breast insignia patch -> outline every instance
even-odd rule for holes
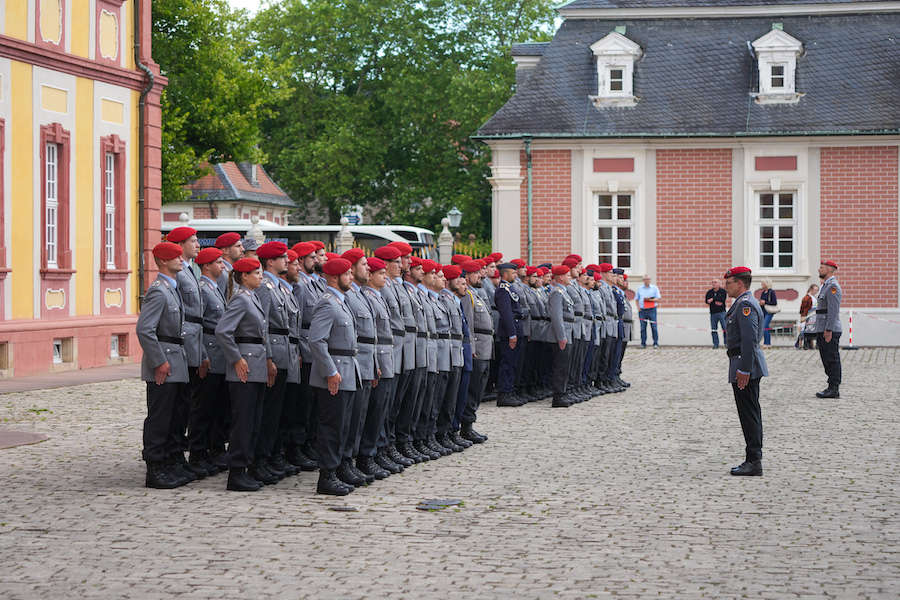
[[[751,309],[749,306],[742,308],[742,312],[745,317],[749,317],[751,313]]]
[[[835,288],[831,288],[831,292],[832,294],[836,294],[837,289]]]

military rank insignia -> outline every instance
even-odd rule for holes
[[[751,313],[751,307],[747,306],[742,309],[743,314],[745,317],[749,317]]]
[[[831,288],[831,294],[836,294],[837,289],[835,288]]]

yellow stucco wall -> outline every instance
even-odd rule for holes
[[[77,77],[75,106],[76,116],[76,138],[73,156],[75,163],[75,183],[73,190],[76,200],[72,215],[75,224],[74,263],[76,271],[76,315],[89,315],[93,313],[93,295],[95,291],[96,268],[93,262],[93,247],[102,241],[93,237],[95,208],[98,201],[94,196],[94,181],[98,167],[94,153],[93,116],[93,81]]]
[[[29,175],[33,172],[34,150],[33,136],[32,75],[32,65],[11,61],[11,108],[13,117],[10,124],[11,148],[6,152],[11,162],[11,173],[25,175],[11,177],[11,241],[9,245],[11,272],[9,276],[10,285],[15,292],[12,296],[12,318],[30,319],[34,317],[33,304],[34,284],[33,280],[34,266],[32,260],[34,244],[40,242],[34,240],[33,178]],[[12,7],[7,3],[7,12]]]
[[[6,2],[6,20],[4,34],[8,36],[23,40],[27,40],[28,12],[27,2],[23,0],[12,0]]]
[[[68,8],[71,12],[71,35],[70,50],[72,54],[86,58],[89,57],[90,32],[91,20],[95,17],[90,9],[90,0],[70,0]]]

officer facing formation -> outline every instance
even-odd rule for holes
[[[842,330],[840,319],[840,306],[842,295],[842,290],[836,278],[837,265],[833,260],[821,261],[818,271],[819,276],[823,281],[817,298],[815,328],[820,356],[827,378],[827,388],[815,395],[820,398],[840,398],[839,387],[841,383],[841,365],[839,353],[839,342]]]

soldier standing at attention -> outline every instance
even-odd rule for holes
[[[569,407],[574,403],[572,398],[567,394],[567,383],[569,379],[570,363],[572,352],[572,342],[574,338],[575,319],[574,302],[567,290],[570,283],[571,271],[568,265],[558,265],[551,268],[553,278],[551,283],[548,302],[550,317],[550,333],[553,355],[552,361],[551,380],[553,395],[552,407]]]
[[[618,383],[625,386],[626,388],[632,386],[629,382],[622,380],[621,376],[622,370],[621,368],[622,362],[627,345],[631,337],[633,324],[633,311],[631,303],[628,299],[627,295],[628,285],[627,275],[623,270],[619,277],[617,283],[622,292],[624,301],[623,328],[623,332],[622,349],[619,355],[617,374]]]
[[[142,348],[142,379],[147,384],[147,416],[143,425],[143,459],[147,465],[145,485],[149,488],[169,489],[178,487],[192,481],[193,477],[184,472],[174,457],[181,452],[180,441],[172,427],[176,407],[183,397],[183,389],[188,383],[187,363],[183,337],[183,307],[181,298],[177,292],[177,274],[183,267],[181,246],[173,243],[163,242],[154,247],[152,252],[159,272],[157,278],[148,288],[136,326],[137,337]]]
[[[465,277],[465,288],[459,287],[454,291],[461,299],[462,308],[469,331],[471,351],[471,370],[467,387],[463,387],[461,382],[450,438],[453,442],[466,448],[473,444],[486,442],[488,437],[474,430],[473,425],[488,382],[494,347],[494,335],[493,320],[489,303],[484,296],[475,292],[482,289],[482,269],[477,261],[470,261],[462,264],[463,273]]]
[[[217,237],[214,246],[221,250],[224,261],[222,272],[216,281],[223,296],[227,298],[228,294],[227,287],[229,278],[233,263],[243,257],[244,251],[243,245],[240,234],[233,232],[228,232]]]
[[[450,369],[447,376],[447,384],[445,389],[439,390],[440,395],[437,409],[436,430],[435,434],[436,440],[440,445],[455,452],[461,452],[466,447],[456,443],[450,436],[462,384],[468,385],[469,377],[463,377],[464,372],[471,373],[471,346],[466,318],[462,308],[462,298],[466,293],[466,285],[460,265],[447,265],[442,268],[444,286],[440,293],[440,298],[450,317],[451,322],[450,345]]]
[[[195,229],[188,227],[179,227],[174,229],[166,236],[168,241],[179,244],[183,252],[182,258],[186,265],[176,275],[178,285],[177,290],[182,299],[184,311],[184,347],[188,362],[189,385],[183,389],[184,395],[181,401],[176,405],[175,424],[176,434],[181,441],[181,450],[175,457],[185,471],[193,474],[195,478],[201,479],[207,476],[207,470],[199,465],[188,465],[184,459],[183,451],[187,449],[187,439],[185,434],[188,426],[190,408],[196,401],[202,379],[206,376],[209,364],[202,341],[202,322],[203,310],[198,278],[191,261],[196,258],[200,248]]]
[[[309,340],[312,362],[310,383],[318,397],[318,424],[317,441],[319,460],[319,476],[316,493],[341,496],[353,492],[354,486],[339,479],[336,471],[342,462],[342,451],[346,424],[349,417],[354,395],[361,382],[359,366],[356,359],[357,349],[357,336],[352,313],[346,302],[346,294],[351,288],[350,262],[342,258],[335,258],[325,262],[322,267],[327,285],[325,293],[318,300],[312,316]]]
[[[259,431],[266,388],[274,383],[275,369],[268,364],[267,318],[258,298],[253,292],[263,281],[261,265],[257,259],[244,258],[235,262],[231,274],[232,280],[230,286],[233,292],[215,330],[216,341],[224,353],[231,406],[231,429],[229,438],[228,459],[229,472],[227,489],[233,491],[258,491],[263,484],[247,473],[247,468],[253,464]]]
[[[838,266],[833,260],[821,261],[818,272],[823,282],[817,298],[815,329],[817,337],[817,345],[827,378],[828,387],[821,392],[817,392],[816,396],[820,398],[840,398],[839,389],[842,374],[839,352],[839,342],[842,330],[840,319],[840,307],[842,295],[842,290],[835,276]]]
[[[518,340],[521,334],[521,326],[516,316],[520,311],[519,304],[520,298],[514,289],[513,283],[516,277],[516,265],[511,263],[502,263],[497,267],[500,272],[500,282],[495,293],[495,303],[499,316],[497,331],[498,344],[500,352],[498,370],[498,387],[497,406],[516,407],[526,403],[514,396],[515,377],[518,361]]]
[[[191,409],[188,428],[189,464],[207,469],[212,474],[227,469],[227,464],[224,453],[228,435],[226,430],[228,403],[227,386],[225,382],[225,358],[215,339],[215,329],[225,309],[226,302],[217,282],[224,269],[224,261],[221,250],[211,247],[200,251],[195,261],[202,269],[199,284],[203,307],[202,341],[210,364],[206,377],[201,381],[200,388]]]
[[[761,476],[763,472],[761,459],[763,434],[761,411],[759,400],[759,386],[761,377],[768,375],[766,362],[759,345],[762,334],[763,312],[755,297],[748,291],[752,280],[751,270],[746,267],[733,267],[724,274],[726,293],[735,299],[726,316],[727,354],[729,358],[729,381],[732,386],[746,446],[745,462],[731,469],[731,476]]]
[[[293,291],[293,285],[298,282],[300,269],[297,253],[292,250],[287,250],[286,270],[279,276],[278,281],[285,299],[285,304],[288,320],[288,352],[287,377],[282,414],[279,424],[273,456],[273,461],[276,467],[291,475],[299,473],[303,465],[288,460],[288,456],[299,444],[298,432],[300,417],[300,401],[301,363],[300,347],[301,307]]]

